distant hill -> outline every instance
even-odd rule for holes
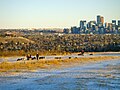
[[[34,41],[28,39],[23,37],[0,37],[0,42],[4,43],[12,41],[14,42],[27,43],[34,43]]]

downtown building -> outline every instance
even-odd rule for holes
[[[71,34],[120,34],[120,20],[118,20],[118,24],[117,25],[117,20],[112,20],[112,22],[111,23],[105,22],[104,17],[100,15],[98,15],[96,21],[94,20],[95,21],[91,21],[87,22],[86,20],[81,20],[78,28],[77,26],[71,27],[71,28],[69,32],[71,32]],[[64,32],[65,34],[65,31]]]

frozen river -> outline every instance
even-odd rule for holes
[[[112,60],[108,61],[102,61],[98,63],[92,64],[87,64],[87,65],[71,67],[62,69],[46,70],[39,70],[36,72],[26,72],[14,75],[4,75],[0,74],[0,90],[120,90],[120,60]]]

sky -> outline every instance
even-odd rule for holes
[[[99,15],[100,15],[104,16],[105,20],[105,22],[110,22],[113,20],[111,19],[120,20],[120,0],[0,0],[0,27],[1,29],[6,28],[11,28],[9,29],[18,28],[69,28],[72,26],[79,26],[80,19],[81,20],[85,20],[89,21],[92,20],[96,20],[96,16]]]

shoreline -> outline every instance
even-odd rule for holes
[[[120,58],[120,56],[97,56],[93,57],[82,57],[78,58],[66,59],[62,60],[64,59],[59,59],[47,60],[31,61],[22,61],[13,63],[11,62],[6,62],[0,63],[0,73],[5,72],[13,72],[17,73],[20,72],[18,73],[25,71],[31,72],[34,71],[41,69],[49,69],[47,70],[52,69],[60,69],[64,68],[71,67],[78,65],[82,65],[89,64],[93,63],[93,64],[98,62],[110,60],[119,60]]]
[[[57,69],[55,68],[60,69],[58,68],[62,69],[60,68],[65,68],[77,66],[81,66],[89,64],[93,64],[98,63],[104,61],[118,60],[120,59],[120,56],[95,56],[91,57],[84,57],[72,59],[69,63],[69,61],[67,62],[66,60],[65,64],[63,61],[63,64],[59,67],[54,67],[56,68],[52,67],[52,69]],[[50,68],[51,70],[51,67]]]
[[[96,55],[99,54],[103,55],[104,54],[120,54],[120,52],[86,52],[84,53],[89,55],[90,54]],[[80,52],[76,52],[78,53],[74,53],[64,54],[59,54],[53,55],[55,54],[48,55],[50,54],[46,55],[47,54],[43,55],[45,54],[41,55],[40,53],[40,56],[61,56],[72,55],[77,54],[75,55],[82,53]],[[0,58],[4,58],[17,57],[26,57],[26,55],[14,55],[12,56],[0,56]],[[34,55],[33,54],[33,56],[34,56]]]

